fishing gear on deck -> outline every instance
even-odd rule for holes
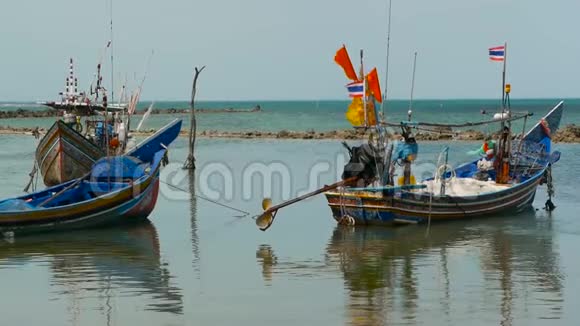
[[[350,147],[346,142],[342,142],[343,146],[348,150],[350,158],[348,163],[345,166],[343,171],[342,178],[344,180],[354,177],[364,181],[365,185],[372,183],[376,178],[379,171],[384,171],[384,158],[386,154],[384,147],[380,144],[374,144],[371,142],[365,143],[359,146]]]

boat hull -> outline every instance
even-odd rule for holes
[[[329,192],[325,193],[327,199],[335,220],[341,221],[345,215],[352,218],[351,223],[367,225],[390,225],[424,223],[430,220],[433,222],[495,216],[503,214],[516,213],[523,211],[530,207],[535,197],[536,190],[543,176],[543,171],[525,182],[497,192],[475,196],[444,196],[430,198],[429,194],[425,192],[402,191],[378,193],[374,192]]]
[[[81,177],[89,172],[92,166],[98,159],[102,158],[105,154],[100,148],[85,138],[79,133],[61,121],[57,121],[53,125],[42,139],[37,148],[35,156],[39,166],[43,181],[46,186],[54,186]]]
[[[144,184],[131,187],[105,197],[96,199],[90,202],[80,205],[72,205],[51,211],[49,210],[33,211],[29,214],[10,214],[0,213],[0,233],[12,232],[19,234],[69,230],[138,222],[148,217],[154,208],[158,197],[159,187],[158,175]]]

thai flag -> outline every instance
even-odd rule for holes
[[[362,81],[358,81],[356,82],[350,83],[346,85],[347,88],[349,93],[349,97],[355,98],[364,96],[364,86]]]
[[[505,59],[505,46],[499,46],[495,47],[489,48],[489,52],[490,60],[495,61],[504,61]]]

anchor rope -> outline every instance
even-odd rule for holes
[[[222,207],[227,208],[240,213],[244,214],[245,215],[239,217],[245,217],[250,215],[251,213],[248,212],[229,205],[224,204],[206,197],[192,193],[191,192],[187,190],[161,180],[159,181],[169,186],[181,191],[189,194],[195,197],[209,202]]]

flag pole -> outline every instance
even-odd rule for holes
[[[511,148],[511,123],[507,122],[507,131],[506,128],[506,122],[503,120],[506,113],[506,76],[507,54],[507,41],[504,44],[503,66],[502,75],[502,116],[501,131],[498,151],[494,165],[496,169],[496,183],[500,184],[504,184],[508,183],[509,175],[509,160]]]
[[[365,128],[368,127],[368,118],[366,102],[366,79],[364,75],[363,56],[363,51],[361,48],[360,53],[360,79],[362,80],[363,84],[363,99],[364,119],[364,124]]]
[[[502,114],[505,113],[505,94],[506,74],[507,54],[507,42],[505,42],[504,45],[504,58],[503,62],[502,81]]]

